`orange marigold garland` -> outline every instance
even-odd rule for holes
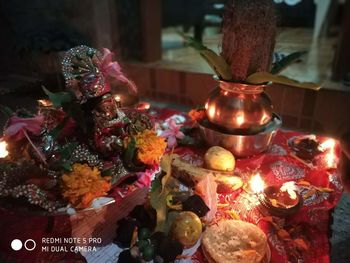
[[[164,138],[160,137],[157,136],[156,132],[152,130],[147,129],[143,131],[134,136],[135,142],[136,142],[137,156],[138,160],[147,165],[152,165],[159,164],[162,156],[166,148],[167,144]]]
[[[67,199],[74,207],[79,208],[86,208],[90,206],[93,200],[97,197],[105,196],[111,187],[110,181],[110,177],[101,177],[100,171],[95,167],[91,167],[86,164],[81,164],[77,163],[72,166],[73,169],[72,172],[62,175],[62,193],[63,197]]]

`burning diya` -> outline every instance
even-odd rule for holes
[[[291,215],[297,212],[302,205],[303,201],[301,196],[293,189],[294,187],[289,185],[289,183],[285,183],[284,185],[280,186],[275,185],[266,187],[260,195],[259,193],[259,200],[262,206],[266,208],[269,213],[276,216],[283,217]]]

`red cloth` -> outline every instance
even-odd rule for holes
[[[292,137],[303,135],[296,132],[279,131],[274,139],[271,148],[268,152],[244,159],[237,160],[235,171],[248,181],[250,176],[255,174],[258,171],[266,183],[266,185],[281,185],[285,182],[292,181],[296,181],[301,179],[309,182],[313,185],[320,187],[326,187],[335,190],[331,193],[325,193],[317,192],[304,200],[304,204],[298,212],[294,215],[286,218],[285,225],[290,228],[297,226],[301,227],[303,236],[306,240],[310,242],[310,247],[308,251],[300,254],[302,262],[313,263],[326,263],[330,262],[329,229],[330,225],[330,211],[336,205],[340,198],[342,193],[342,187],[340,183],[338,174],[336,169],[326,169],[324,161],[326,153],[320,154],[314,161],[315,165],[312,169],[289,155],[290,150],[287,143]],[[220,208],[216,216],[230,217],[225,214],[225,210],[232,209],[239,212],[241,219],[256,224],[266,233],[271,251],[271,263],[295,262],[296,259],[291,257],[288,252],[288,245],[278,236],[274,227],[269,223],[259,218],[270,215],[266,211],[262,213],[257,207],[248,209],[255,204],[243,198],[241,193],[237,198],[227,195],[220,195],[219,199],[221,203],[230,202],[229,208]],[[193,257],[193,262],[207,262],[199,250]],[[335,153],[338,158],[340,153],[337,145]],[[306,190],[301,187],[301,194],[305,194]],[[318,137],[321,142],[327,138]]]
[[[302,179],[307,181],[314,185],[333,189],[332,194],[316,193],[304,201],[304,205],[297,214],[286,219],[286,225],[290,227],[297,225],[303,227],[305,236],[312,246],[303,256],[303,262],[312,263],[325,263],[330,261],[329,240],[330,211],[337,203],[342,193],[342,189],[336,169],[326,169],[323,161],[325,156],[321,153],[315,161],[315,167],[311,169],[299,161],[289,156],[288,140],[295,136],[300,136],[300,133],[279,131],[274,140],[270,150],[266,153],[245,159],[237,160],[235,172],[247,180],[258,170],[267,184],[281,184],[287,181]],[[41,252],[41,237],[68,237],[72,235],[72,219],[68,216],[54,216],[54,223],[48,223],[48,216],[31,216],[15,213],[0,209],[0,262],[60,262],[84,262],[84,259],[73,253],[53,253]],[[227,202],[231,203],[228,209],[232,209],[239,213],[240,217],[244,220],[257,224],[267,235],[272,255],[271,262],[276,263],[287,262],[286,246],[277,236],[270,224],[259,219],[263,216],[254,203],[245,197],[243,192],[238,192],[228,195],[219,195],[220,203]],[[124,211],[116,212],[112,206],[113,214],[125,216],[126,211],[132,209],[130,202],[135,203],[133,195],[135,188],[131,187],[132,190],[126,192],[122,189],[114,189],[114,195],[116,199],[116,206]],[[10,246],[11,241],[16,238],[21,240],[34,239],[37,243],[37,249],[31,252],[23,251],[13,251]],[[151,109],[150,113],[158,119],[164,120],[179,112],[170,109],[159,111]],[[199,249],[193,258],[193,262],[206,262]],[[175,152],[180,153],[191,151],[200,151],[200,149],[178,148]],[[218,210],[217,216],[229,216],[225,212],[225,207]],[[114,220],[104,220],[105,226],[110,227]],[[124,199],[127,204],[123,203],[120,193],[124,196],[132,196]],[[323,141],[326,139],[318,136],[319,140]],[[339,148],[335,153],[339,157]],[[96,217],[101,216],[97,210]],[[81,261],[76,261],[78,257]]]

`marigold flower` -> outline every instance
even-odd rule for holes
[[[205,118],[206,116],[206,111],[203,107],[203,109],[194,109],[190,110],[188,114],[189,116],[194,122],[199,121]]]
[[[86,208],[90,206],[93,200],[97,197],[105,196],[111,187],[110,181],[110,177],[101,177],[100,171],[95,167],[92,168],[86,164],[81,164],[77,163],[73,165],[73,171],[62,176],[62,193],[63,197],[67,199],[74,207],[79,208]]]
[[[155,131],[146,129],[142,132],[137,134],[135,137],[137,152],[137,156],[139,160],[143,163],[148,165],[152,165],[159,164],[161,158],[166,148],[167,144],[164,138],[157,136],[156,132]]]

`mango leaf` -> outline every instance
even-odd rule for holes
[[[8,107],[4,105],[0,105],[0,111],[8,118],[9,118],[14,115],[14,111]]]
[[[65,145],[59,150],[61,157],[61,159],[66,160],[68,160],[71,156],[74,150],[78,145],[78,143],[76,142],[71,142],[73,143],[69,143]]]
[[[315,90],[316,91],[320,89],[322,85],[318,84],[309,82],[300,82],[296,80],[280,75],[275,75],[271,73],[267,72],[257,72],[252,74],[247,77],[246,82],[252,84],[263,84],[269,82],[271,82],[299,88]]]
[[[59,108],[63,106],[63,104],[65,104],[73,101],[74,99],[73,94],[72,94],[69,92],[59,92],[55,93],[51,92],[43,86],[43,90],[45,93],[49,98],[55,108]]]
[[[69,118],[70,117],[65,117],[63,121],[54,128],[49,132],[49,135],[55,140],[57,139],[60,133],[65,126]]]
[[[178,31],[178,34],[185,40],[187,44],[197,50],[205,50],[208,48],[206,47],[202,44],[202,43],[198,41],[194,38],[183,33],[184,32]]]
[[[281,59],[281,60],[274,63],[271,70],[270,69],[270,73],[274,74],[278,74],[279,73],[287,67],[293,63],[300,59],[300,57],[306,54],[308,52],[304,51],[298,51],[290,54]]]
[[[130,141],[124,153],[123,158],[124,162],[128,167],[133,164],[133,160],[136,152],[136,141],[134,137],[131,137]]]
[[[160,180],[159,176],[155,179],[162,183],[156,183],[152,188],[150,195],[150,203],[152,207],[156,210],[157,214],[157,225],[155,231],[159,231],[164,232],[166,227],[167,215],[167,204],[166,199],[171,190],[166,187],[167,180],[171,175],[171,162],[172,160],[171,155],[164,155],[161,162],[161,169],[166,173]]]

